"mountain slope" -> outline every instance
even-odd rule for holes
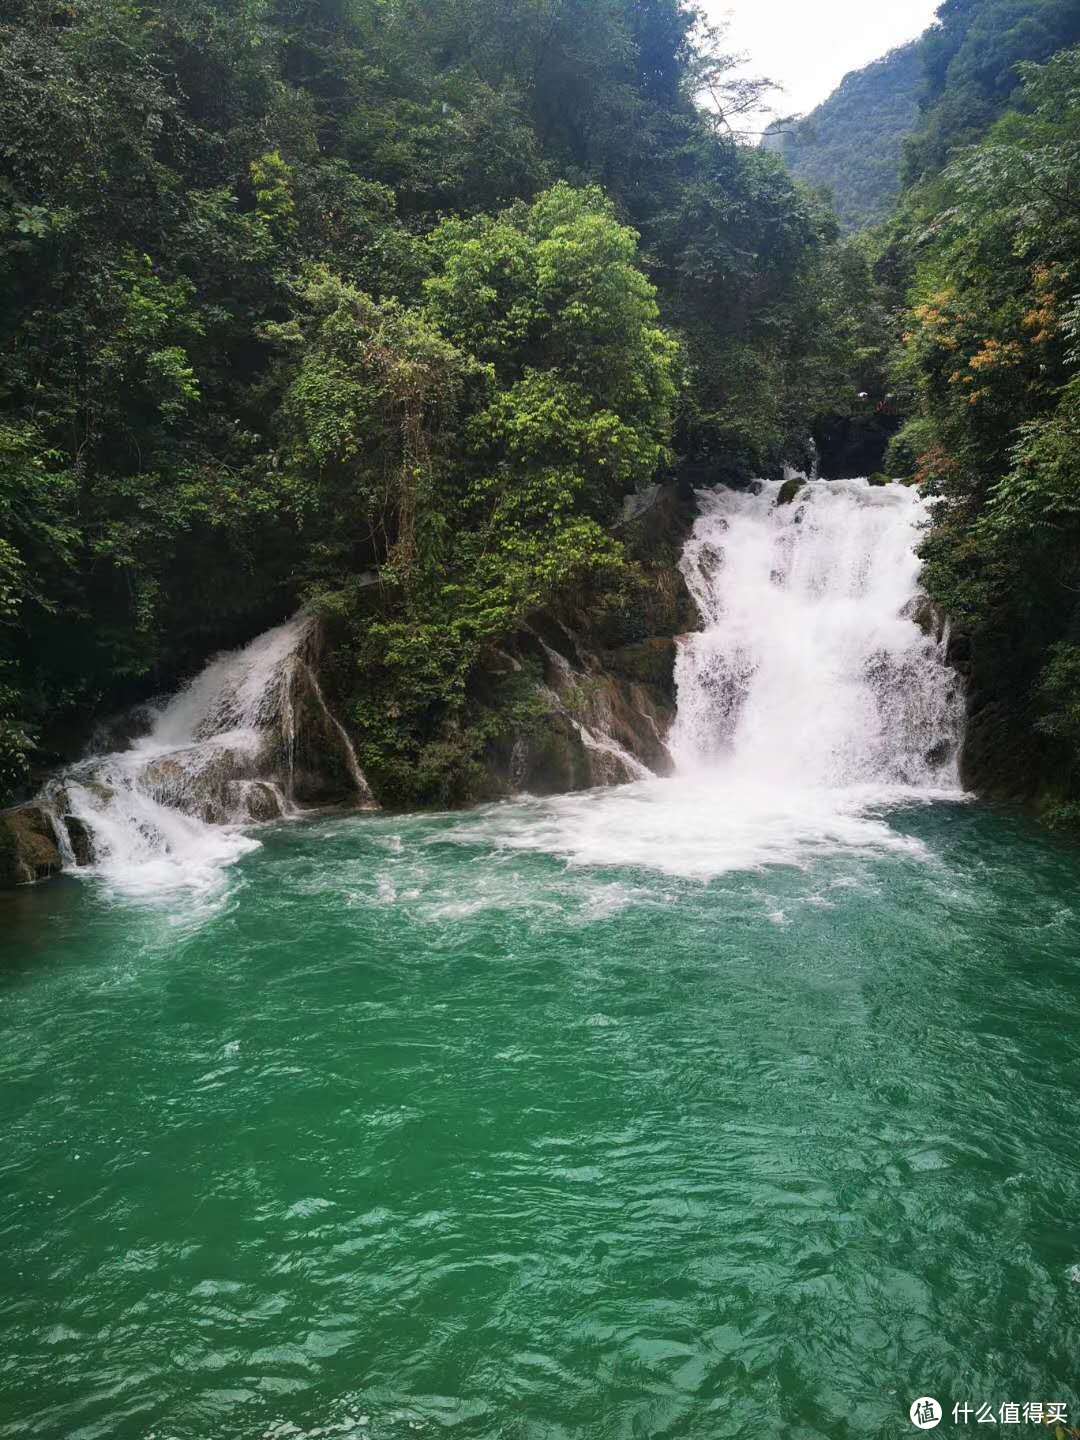
[[[900,192],[900,169],[904,141],[915,129],[919,120],[919,97],[924,78],[919,40],[895,50],[867,68],[849,73],[835,92],[789,134],[774,133],[766,137],[765,147],[782,153],[793,175],[814,187],[825,187],[831,192],[844,229],[852,231],[886,218]]]
[[[901,176],[905,188],[938,174],[958,149],[981,140],[995,120],[1020,102],[1023,63],[1043,63],[1064,49],[1080,42],[1080,4],[1075,0],[944,0],[937,10],[937,22],[926,31],[917,44],[924,83],[920,99],[921,116],[910,140],[905,144]]]

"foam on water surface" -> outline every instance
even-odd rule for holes
[[[735,870],[806,864],[831,851],[923,853],[921,844],[890,826],[887,811],[962,798],[956,766],[964,713],[958,679],[945,663],[945,638],[925,633],[914,617],[924,602],[917,548],[928,516],[917,493],[899,484],[879,487],[860,481],[808,482],[795,504],[778,505],[780,482],[761,485],[755,492],[702,491],[699,514],[681,564],[704,623],[700,633],[682,639],[677,667],[678,715],[669,744],[679,766],[676,777],[513,806],[496,806],[462,821],[454,832],[459,842],[549,852],[575,865],[647,869],[704,881]]]
[[[330,711],[307,654],[315,632],[315,621],[302,613],[237,650],[218,655],[173,696],[146,708],[147,728],[123,750],[91,756],[61,775],[44,797],[56,815],[70,867],[75,855],[60,815],[69,814],[89,828],[95,855],[91,871],[128,894],[152,897],[183,891],[203,895],[221,888],[224,870],[260,845],[249,832],[253,822],[297,814],[293,785],[297,736],[298,695],[301,685],[340,740],[345,763],[359,800],[371,798],[345,730]]]

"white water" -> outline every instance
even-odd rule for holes
[[[669,744],[679,769],[675,778],[511,807],[493,807],[457,833],[460,841],[548,851],[575,864],[643,868],[700,879],[772,864],[810,865],[817,856],[841,849],[858,853],[920,852],[920,845],[889,824],[888,813],[912,804],[961,799],[956,761],[964,717],[959,682],[945,664],[945,641],[926,635],[913,618],[922,597],[917,549],[928,515],[918,494],[904,486],[870,487],[866,481],[812,482],[792,505],[778,506],[779,483],[763,485],[759,493],[701,492],[700,516],[684,552],[682,568],[702,616],[703,631],[682,641],[677,668],[678,716]]]
[[[678,716],[669,744],[679,768],[674,779],[659,780],[607,734],[600,717],[574,721],[604,780],[637,782],[543,801],[490,806],[464,819],[452,833],[461,843],[544,851],[579,865],[640,868],[699,879],[775,864],[810,865],[818,856],[839,850],[867,854],[921,849],[888,819],[903,806],[960,797],[956,757],[963,726],[958,678],[945,665],[944,642],[926,634],[913,619],[920,603],[918,545],[927,516],[919,495],[904,486],[871,487],[864,481],[814,482],[790,506],[777,505],[779,484],[764,484],[758,493],[701,492],[699,517],[681,563],[703,619],[703,631],[682,641],[677,668]],[[307,659],[312,622],[299,618],[211,664],[175,697],[154,711],[149,732],[126,750],[83,762],[56,782],[54,808],[82,819],[94,832],[97,871],[128,891],[215,888],[223,868],[257,845],[245,826],[292,811],[299,684],[339,738],[360,804],[372,801],[345,732],[329,711]],[[577,693],[581,679],[563,658],[548,650],[556,692]]]
[[[944,645],[925,635],[913,619],[921,565],[916,550],[927,515],[917,492],[904,486],[871,487],[865,480],[810,482],[792,505],[777,505],[778,484],[766,485],[759,495],[723,491],[701,494],[701,516],[683,555],[682,570],[704,621],[704,632],[683,644],[677,669],[678,719],[670,744],[682,772],[722,769],[741,782],[806,789],[893,785],[941,788],[957,785],[956,754],[962,719],[957,679],[945,666]]]
[[[620,770],[637,780],[648,780],[656,777],[652,771],[610,736],[595,732],[576,719],[573,723],[587,750],[609,762],[614,762],[616,775]]]
[[[262,635],[242,649],[218,656],[172,698],[148,710],[149,729],[126,749],[89,758],[72,767],[52,785],[44,798],[56,815],[70,814],[90,828],[94,850],[93,870],[127,891],[154,893],[177,888],[205,890],[216,886],[222,869],[259,845],[247,829],[255,822],[284,816],[297,810],[293,790],[299,693],[302,688],[337,734],[359,804],[371,804],[371,796],[343,727],[331,714],[307,658],[315,623],[303,615]],[[75,859],[63,822],[57,824],[68,864]]]

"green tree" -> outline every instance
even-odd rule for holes
[[[476,746],[463,727],[480,649],[534,605],[561,603],[579,587],[630,584],[609,527],[624,495],[668,465],[673,449],[713,474],[773,469],[807,431],[836,374],[830,218],[773,160],[735,142],[723,120],[696,103],[703,78],[729,115],[748,97],[721,45],[683,0],[155,0],[139,5],[102,0],[14,0],[0,20],[0,417],[4,430],[0,563],[8,606],[1,633],[6,734],[36,738],[35,764],[57,760],[84,716],[171,687],[215,649],[244,639],[314,595],[347,634],[339,690],[380,697],[383,731],[402,730],[402,756],[438,755],[412,790],[433,793]]]
[[[655,291],[638,267],[637,236],[618,222],[602,192],[560,186],[495,218],[445,221],[426,241],[431,272],[418,308],[374,302],[323,269],[302,290],[303,312],[273,331],[290,374],[282,408],[283,482],[307,540],[313,596],[350,636],[356,663],[353,706],[367,768],[384,793],[402,800],[462,797],[491,726],[475,702],[473,679],[488,648],[511,634],[531,611],[573,593],[621,582],[626,558],[607,530],[625,495],[646,484],[666,461],[677,388],[678,346],[661,330]],[[375,566],[381,585],[357,585],[354,577]]]
[[[1003,117],[980,145],[960,154],[941,181],[949,206],[923,245],[898,375],[917,409],[893,450],[898,466],[906,465],[939,501],[937,523],[926,547],[929,580],[939,600],[973,634],[977,689],[1000,731],[986,779],[994,782],[995,754],[1018,773],[1020,787],[1042,791],[1047,807],[1073,805],[1080,782],[1080,753],[1069,720],[1067,648],[1080,641],[1080,469],[1076,457],[1080,422],[1075,277],[1080,271],[1080,49],[1069,49],[1041,67],[1024,66],[1024,110]]]

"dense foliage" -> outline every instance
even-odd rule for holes
[[[916,41],[847,76],[829,98],[801,122],[780,124],[765,140],[766,148],[782,154],[791,172],[809,185],[828,189],[845,230],[852,231],[887,220],[901,193],[937,176],[956,149],[977,142],[1012,105],[1021,104],[1021,64],[1046,61],[1062,49],[1080,42],[1080,9],[1075,0],[943,0],[935,23]]]
[[[846,76],[835,92],[800,123],[778,127],[764,142],[767,148],[781,152],[791,172],[809,185],[828,189],[844,229],[854,231],[886,219],[900,193],[900,171],[904,139],[914,131],[919,119],[919,99],[925,82],[923,58],[919,42],[911,42],[869,66]]]
[[[411,799],[459,793],[488,719],[474,703],[481,656],[530,608],[572,591],[622,592],[634,579],[608,526],[623,497],[679,458],[725,474],[764,470],[792,451],[845,376],[841,297],[847,280],[832,251],[833,221],[770,157],[732,142],[718,114],[697,104],[703,82],[723,104],[728,62],[683,0],[65,0],[12,0],[0,24],[0,759],[5,792],[83,735],[94,712],[173,683],[219,645],[241,640],[303,602],[319,604],[338,628],[338,690],[386,794]]]
[[[1019,96],[1023,62],[1045,62],[1062,49],[1080,42],[1080,7],[1072,0],[944,0],[937,10],[937,23],[923,35],[919,50],[925,76],[920,127],[904,146],[903,181],[908,186],[939,172],[956,148],[978,141]]]
[[[1080,48],[1063,50],[1043,66],[1023,66],[1022,108],[1001,118],[980,145],[960,151],[933,188],[910,198],[915,278],[896,376],[911,415],[891,451],[892,469],[912,474],[939,502],[936,526],[926,547],[932,592],[973,643],[973,777],[1001,789],[1039,795],[1045,809],[1060,820],[1080,818],[1080,344]]]

